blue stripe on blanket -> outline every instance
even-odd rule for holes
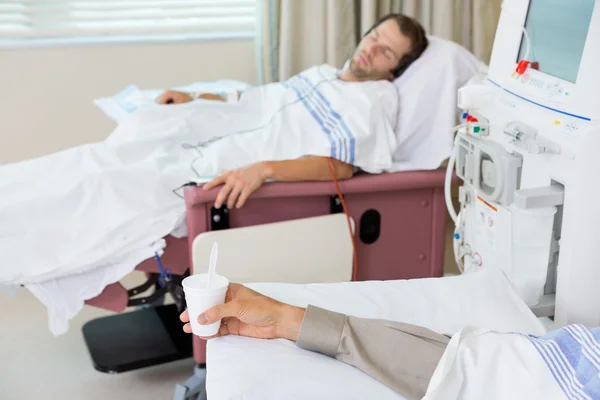
[[[311,107],[303,96],[303,92],[302,92],[296,87],[291,84],[292,78],[291,79],[283,83],[284,86],[293,90],[305,106],[307,110],[313,117],[321,127],[323,131],[327,136],[329,140],[331,148],[330,153],[330,157],[338,159],[341,157],[338,154],[337,146],[335,141],[331,134],[331,132],[323,123],[320,117]]]
[[[332,157],[339,159],[349,164],[353,164],[355,160],[356,144],[355,138],[339,113],[337,113],[319,90],[305,77],[300,73],[283,83],[285,87],[291,88],[302,102],[307,110],[319,124],[324,133],[328,136],[332,149]]]
[[[544,336],[540,337],[529,335],[527,336],[546,363],[553,376],[568,399],[600,399],[600,327],[590,330],[580,325],[572,325],[552,332]]]
[[[346,162],[353,164],[355,156],[355,152],[356,140],[345,122],[339,113],[336,112],[332,107],[330,103],[318,89],[315,89],[317,96],[330,110],[333,117],[337,123],[337,127],[342,130],[342,132],[348,139],[348,141],[344,141],[344,145],[347,152],[349,147],[350,156],[350,160]],[[306,77],[301,74],[297,76],[304,81],[305,81],[308,86],[312,87],[313,85]]]
[[[342,136],[338,130],[330,112],[325,105],[319,102],[315,95],[314,87],[306,85],[304,81],[300,80],[298,76],[294,76],[289,80],[290,86],[296,93],[307,109],[320,125],[322,129],[326,134],[330,140],[331,145],[336,147],[336,152],[335,158],[337,158],[345,161],[346,157],[345,147],[342,141]]]

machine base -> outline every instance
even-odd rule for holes
[[[191,357],[193,353],[191,336],[183,332],[178,310],[176,305],[170,305],[145,308],[131,312],[100,318],[89,322],[83,326],[82,332],[95,369],[107,373],[119,373],[156,365]]]
[[[543,295],[538,304],[535,306],[530,307],[533,313],[538,317],[553,317],[555,314],[555,295]]]
[[[175,388],[174,400],[207,400],[207,394],[205,385],[206,383],[206,365],[202,364],[195,367],[193,376],[186,380],[186,382],[182,384],[177,384]]]

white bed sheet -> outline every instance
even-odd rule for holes
[[[285,302],[300,306],[313,305],[359,317],[387,319],[420,325],[442,333],[453,334],[468,324],[500,331],[514,331],[542,335],[546,332],[541,323],[518,296],[501,271],[488,269],[456,277],[400,281],[306,285],[274,284],[253,284],[248,286],[260,292]],[[292,399],[360,399],[397,400],[403,398],[356,369],[322,355],[298,349],[292,342],[281,340],[268,341],[236,337],[226,337],[209,341],[207,351],[207,384],[208,398],[212,400],[241,399],[247,400]]]

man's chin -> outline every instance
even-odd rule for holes
[[[350,68],[350,69],[354,76],[361,78],[367,77],[369,75],[367,71],[357,65],[352,65],[351,63]]]

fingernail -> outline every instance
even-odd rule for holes
[[[205,315],[204,313],[199,315],[197,320],[199,324],[206,324],[208,322],[208,318],[206,314]]]

